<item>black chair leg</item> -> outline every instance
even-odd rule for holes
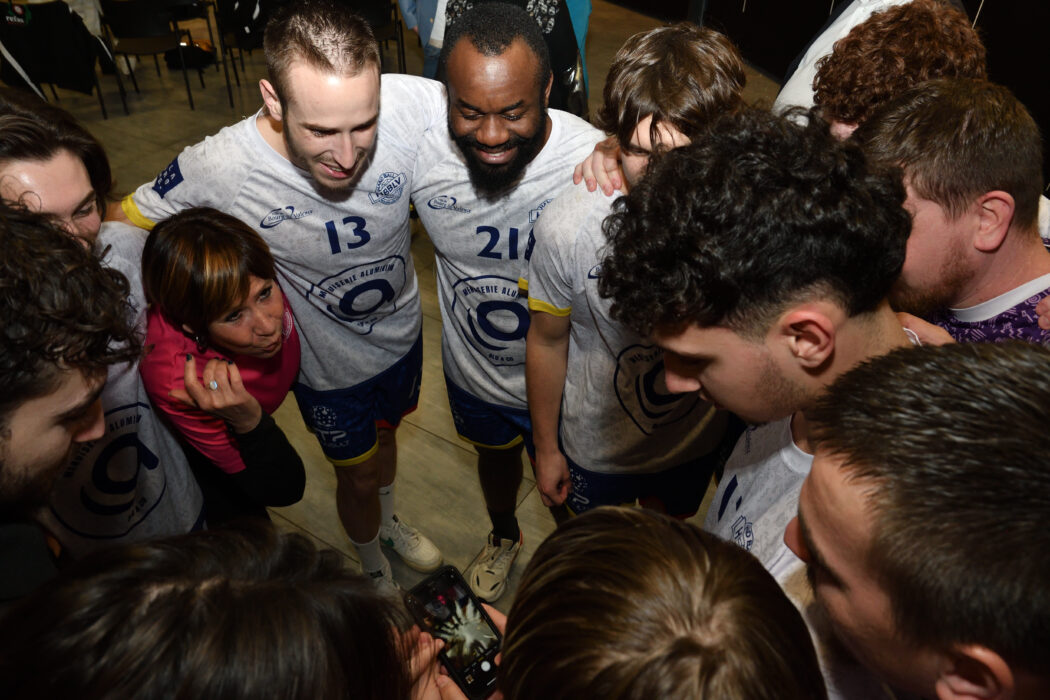
[[[134,87],[136,93],[140,94],[139,86],[138,86],[134,71],[131,65],[127,54],[124,54],[123,57]]]
[[[97,73],[92,77],[94,78],[95,88],[104,120],[108,120],[108,116],[103,97],[101,84],[100,84]]]
[[[159,65],[158,55],[154,54],[153,56],[155,64],[156,71],[158,77],[161,77],[161,73]]]
[[[190,87],[189,81],[182,49],[181,48],[178,52],[181,67],[187,92],[189,103],[191,110],[195,110],[195,108]]]
[[[114,60],[114,73],[118,86],[118,90],[122,103],[125,114],[126,116],[130,114],[127,103],[126,96],[126,91],[119,70],[116,65]]]
[[[60,99],[55,89],[55,87],[54,83],[50,83],[49,85],[53,96],[55,100],[56,101],[60,101]]]

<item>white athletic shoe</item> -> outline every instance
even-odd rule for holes
[[[379,531],[380,542],[385,546],[394,550],[409,567],[421,572],[430,572],[435,570],[442,564],[443,558],[441,553],[434,544],[417,530],[402,521],[395,514],[392,526],[382,525]]]
[[[468,572],[466,578],[473,592],[480,598],[490,603],[495,601],[504,593],[511,567],[521,549],[524,537],[520,533],[517,541],[500,538],[490,531],[486,545],[476,562]]]
[[[391,566],[387,560],[379,571],[366,572],[371,579],[378,592],[384,597],[399,600],[401,597],[402,589],[393,577]]]

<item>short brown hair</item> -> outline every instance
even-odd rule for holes
[[[643,509],[599,507],[567,522],[542,543],[524,572],[507,624],[498,684],[507,698],[600,698],[615,700],[660,698],[812,699],[825,697],[825,687],[809,634],[802,618],[769,573],[747,551],[689,524]]]
[[[370,67],[374,67],[379,74],[381,64],[378,44],[367,21],[351,11],[349,4],[320,0],[305,0],[285,3],[268,22],[264,35],[264,50],[269,78],[282,104],[286,105],[289,93],[285,77],[294,61],[301,61],[325,73],[353,76]]]
[[[1050,350],[1038,345],[1011,341],[902,348],[864,363],[838,378],[807,416],[811,423],[811,440],[819,452],[839,458],[846,480],[864,493],[873,524],[867,562],[889,597],[898,636],[911,644],[943,651],[961,643],[987,646],[1009,663],[1047,677],[1050,673],[1050,532],[1045,521],[1050,495],[1050,434],[1046,429],[1046,409],[1050,402]]]
[[[648,116],[653,117],[649,133],[655,145],[658,134],[657,127],[662,122],[675,128],[691,140],[718,114],[736,109],[743,104],[741,94],[746,82],[743,60],[734,45],[721,33],[687,22],[636,34],[629,38],[616,54],[605,84],[603,104],[597,115],[596,122],[599,128],[616,137],[621,147],[626,149],[638,124]]]
[[[210,530],[174,538],[105,549],[71,565],[61,576],[19,603],[3,620],[5,633],[0,640],[0,695],[8,699],[67,698],[114,700],[125,698],[195,698],[311,700],[410,700],[411,681],[402,642],[396,633],[406,615],[395,603],[379,594],[369,578],[348,570],[343,556],[332,550],[318,550],[304,535],[278,532],[270,523],[243,523],[234,530]]]
[[[920,197],[938,203],[953,219],[962,215],[979,195],[994,190],[1006,191],[1015,199],[1013,224],[1019,231],[1033,231],[1037,228],[1039,201],[1042,188],[1042,140],[1039,128],[1025,108],[1007,88],[982,80],[952,79],[927,82],[906,91],[874,113],[866,124],[859,127],[854,136],[875,163],[902,167],[906,181]]]
[[[986,51],[977,33],[964,13],[940,0],[913,0],[876,13],[852,29],[849,34],[835,43],[832,53],[819,60],[814,81],[814,102],[826,120],[852,124],[861,124],[873,109],[908,87],[932,79],[952,77],[986,78]]]
[[[273,258],[266,243],[251,227],[234,217],[211,208],[199,207],[184,210],[157,224],[149,234],[142,254],[143,286],[147,300],[176,327],[186,325],[202,338],[207,338],[207,327],[227,310],[243,301],[249,293],[252,276],[269,281],[276,278]]]

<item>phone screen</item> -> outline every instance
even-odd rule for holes
[[[445,641],[445,646],[441,653],[451,674],[467,692],[481,690],[495,684],[495,658],[500,646],[500,637],[466,583],[454,568],[445,567],[413,589],[409,597],[409,605],[424,631]]]

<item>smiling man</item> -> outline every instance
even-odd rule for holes
[[[378,46],[367,23],[341,3],[312,0],[286,4],[269,22],[264,39],[269,78],[259,82],[264,108],[254,115],[183,151],[154,182],[144,185],[122,203],[125,215],[143,228],[190,206],[209,206],[231,214],[255,228],[269,245],[303,341],[299,381],[293,388],[303,416],[336,469],[339,518],[360,555],[363,568],[384,588],[394,585],[389,565],[379,541],[393,548],[413,569],[432,570],[442,559],[435,545],[395,516],[393,489],[396,467],[395,430],[404,414],[416,408],[422,363],[421,317],[417,284],[410,249],[408,194],[418,142],[424,130],[445,121],[440,84],[406,76],[381,77]]]
[[[1050,350],[1011,341],[1004,345],[962,344],[905,349],[872,360],[841,377],[811,411],[811,439],[817,453],[801,492],[797,517],[784,534],[788,545],[806,562],[819,601],[840,638],[861,661],[898,688],[933,700],[1047,698],[1050,694],[1050,568],[1047,505],[1050,501],[1049,442],[1045,428],[1046,405],[1050,405]]]
[[[538,25],[524,10],[504,3],[488,3],[474,8],[457,21],[446,35],[439,63],[448,93],[447,129],[434,129],[425,136],[416,164],[417,177],[412,194],[422,221],[436,248],[438,286],[443,322],[442,351],[448,394],[458,434],[477,448],[479,477],[493,528],[484,551],[466,577],[477,595],[492,602],[502,594],[510,567],[520,548],[521,534],[514,514],[522,475],[521,452],[523,444],[532,452],[525,386],[525,339],[529,323],[528,310],[518,284],[531,250],[532,228],[546,205],[571,183],[572,167],[590,152],[601,133],[579,118],[546,107],[552,78],[546,46]]]
[[[45,506],[60,472],[76,446],[99,438],[105,433],[100,399],[109,366],[135,360],[140,352],[139,342],[126,314],[127,280],[117,271],[103,268],[93,254],[49,219],[0,204],[0,246],[4,251],[0,265],[0,457],[0,589],[0,603],[25,594],[55,570],[42,530],[32,522]]]

